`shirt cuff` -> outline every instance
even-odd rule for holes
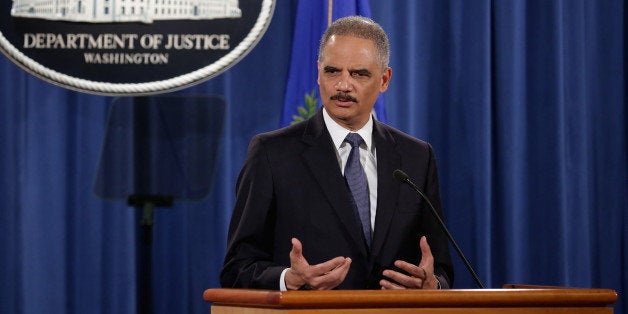
[[[437,279],[438,285],[438,289],[449,289],[449,286],[447,281],[444,277],[440,275],[434,274],[435,278]]]
[[[287,268],[283,270],[280,276],[280,278],[279,287],[280,291],[287,291],[287,289],[285,281],[285,276],[289,268]]]

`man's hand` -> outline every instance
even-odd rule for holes
[[[315,265],[310,265],[302,254],[302,243],[297,239],[292,237],[292,249],[290,253],[291,268],[286,272],[285,279],[286,286],[288,290],[296,290],[306,284],[315,290],[324,290],[333,289],[343,282],[349,270],[351,259],[343,257],[337,257],[328,261]]]
[[[434,259],[425,236],[420,238],[420,249],[421,247],[422,258],[419,265],[414,265],[404,261],[398,260],[393,264],[400,269],[406,272],[406,274],[388,269],[383,272],[384,276],[392,280],[392,281],[383,279],[379,281],[382,289],[438,289],[438,281],[434,274]]]

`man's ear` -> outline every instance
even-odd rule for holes
[[[385,92],[387,89],[389,85],[392,75],[392,69],[391,67],[387,67],[382,73],[381,79],[380,92],[381,93]]]
[[[320,61],[317,61],[317,83],[320,87]]]

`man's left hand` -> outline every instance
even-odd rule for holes
[[[391,289],[438,289],[438,281],[434,274],[434,259],[425,235],[420,240],[420,245],[422,256],[420,263],[416,265],[400,260],[395,261],[394,265],[405,273],[400,272],[388,269],[384,270],[383,275],[391,280],[381,279],[380,284],[381,288],[386,290]]]

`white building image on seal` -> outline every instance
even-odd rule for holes
[[[78,22],[102,23],[133,22],[151,23],[158,20],[203,20],[229,18],[240,18],[242,14],[238,0],[12,0],[11,16],[15,17]]]

